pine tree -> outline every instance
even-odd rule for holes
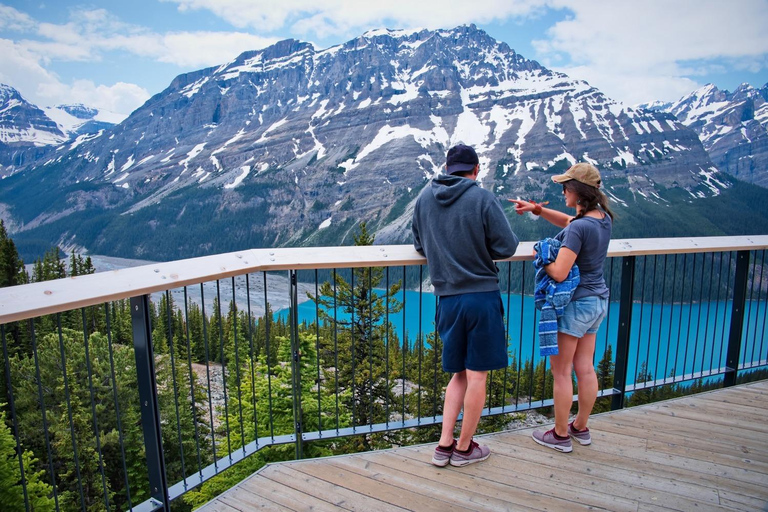
[[[24,264],[18,253],[15,245],[12,239],[8,237],[4,222],[0,219],[0,287],[14,286],[28,282],[28,277],[24,269]]]
[[[336,366],[340,389],[351,391],[350,401],[344,405],[352,412],[355,425],[368,425],[386,421],[384,404],[392,402],[392,389],[386,385],[390,376],[386,375],[387,357],[385,340],[393,338],[393,325],[384,325],[387,309],[391,315],[402,310],[402,304],[394,298],[402,286],[398,283],[390,286],[385,296],[375,291],[384,279],[384,268],[353,268],[349,282],[339,275],[334,285],[326,281],[320,286],[320,297],[308,296],[318,303],[321,319],[335,328],[337,346],[333,347],[327,339],[321,345],[321,358],[329,366]],[[354,236],[355,246],[373,245],[374,236],[368,233],[366,223],[360,223],[360,234]],[[360,449],[369,450],[374,448],[372,436],[359,437]],[[346,318],[335,318],[326,312],[336,307],[345,313]]]
[[[16,441],[6,423],[6,413],[0,409],[0,501],[3,505],[3,510],[10,512],[22,512],[26,511],[25,494],[31,510],[43,512],[55,509],[55,502],[52,496],[52,487],[45,482],[45,470],[39,468],[39,462],[30,451],[24,450],[22,456],[22,464],[24,468],[24,480],[22,484],[21,469],[16,451]],[[6,404],[2,404],[3,409]]]

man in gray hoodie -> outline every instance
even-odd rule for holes
[[[443,370],[454,374],[445,391],[441,439],[431,462],[438,466],[462,466],[487,459],[490,454],[489,448],[478,444],[473,439],[485,400],[486,382],[488,371],[506,367],[508,363],[502,301],[498,281],[498,269],[493,261],[512,257],[519,243],[509,224],[498,199],[478,185],[479,159],[473,148],[459,143],[448,150],[446,164],[446,173],[433,179],[431,185],[423,190],[415,205],[412,224],[415,249],[427,258],[430,276],[438,300],[436,326],[443,343]],[[459,440],[454,440],[454,428],[462,407],[464,412]]]

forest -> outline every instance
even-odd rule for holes
[[[393,298],[403,283],[385,281],[383,268],[360,268],[321,284],[317,294],[309,297],[319,305],[319,321],[302,323],[275,315],[268,304],[262,316],[215,297],[211,309],[186,297],[178,302],[169,291],[150,303],[151,334],[162,429],[163,458],[169,486],[176,484],[257,441],[257,452],[185,493],[171,505],[174,510],[193,510],[270,462],[358,452],[437,441],[443,389],[451,376],[441,370],[441,340],[434,333],[401,341],[387,317],[403,306]],[[129,299],[1,326],[5,377],[0,388],[0,500],[7,510],[127,510],[150,498]],[[552,398],[552,378],[545,362],[520,361],[511,353],[509,367],[490,374],[486,404],[489,409]],[[73,253],[66,264],[56,246],[35,262],[30,276],[0,221],[0,287],[94,273],[89,259]],[[670,384],[636,392],[628,400],[631,406],[721,386],[720,381],[700,381],[684,384]],[[601,390],[613,388],[614,358],[610,345],[595,361]],[[483,418],[477,433],[501,431],[522,412],[494,413]],[[370,245],[375,240],[362,222],[354,239],[357,245]],[[323,432],[310,440],[287,443],[281,436]],[[643,363],[637,377],[637,383],[655,379]],[[392,423],[392,427],[379,432],[351,428]],[[610,410],[610,397],[598,400],[596,412]],[[422,418],[419,428],[403,422]],[[327,311],[345,311],[344,320]]]

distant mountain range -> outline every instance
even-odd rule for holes
[[[714,163],[694,124],[661,107],[629,108],[613,101],[587,83],[550,70],[525,58],[472,25],[437,31],[373,31],[330,49],[317,50],[310,44],[288,39],[263,50],[244,53],[229,63],[181,75],[118,125],[84,135],[64,135],[63,122],[53,123],[55,116],[29,105],[28,121],[49,145],[24,154],[22,158],[5,158],[0,185],[0,212],[15,238],[33,247],[53,242],[85,248],[95,253],[137,258],[170,259],[252,247],[347,244],[356,225],[366,219],[380,243],[409,243],[411,209],[416,196],[441,169],[447,148],[457,142],[472,143],[480,154],[483,186],[500,196],[561,200],[549,178],[579,160],[591,161],[602,170],[607,192],[627,222],[623,234],[637,236],[736,234],[696,202],[722,200],[741,184]],[[524,237],[537,235],[544,226],[513,215],[515,230]],[[761,226],[762,216],[747,227]]]
[[[768,83],[758,90],[748,84],[741,84],[733,93],[720,90],[711,83],[672,103],[655,103],[642,106],[651,110],[673,114],[684,124],[696,131],[714,164],[720,170],[745,181],[768,188]]]

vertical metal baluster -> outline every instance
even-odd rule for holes
[[[10,406],[10,410],[13,423],[13,434],[15,442],[15,448],[19,461],[20,475],[24,497],[25,509],[28,512],[30,511],[30,505],[27,487],[27,482],[23,460],[23,455],[20,440],[18,420],[15,408],[15,404],[12,383],[9,353],[7,347],[7,343],[5,329],[5,325],[0,325],[0,335],[2,338],[2,342],[5,365],[5,371],[8,400]]]
[[[240,438],[242,451],[245,455],[245,445],[246,445],[244,428],[243,413],[242,415],[243,408],[241,388],[241,381],[239,355],[239,345],[237,331],[237,326],[239,319],[236,297],[236,286],[235,277],[231,277],[233,313],[233,331],[234,339],[235,361],[237,392],[237,396],[239,420],[240,432],[241,436]]]
[[[216,290],[218,302],[217,312],[213,313],[218,315],[219,323],[219,349],[220,349],[222,388],[224,399],[224,414],[227,444],[227,456],[231,459],[232,450],[231,447],[231,436],[229,424],[228,405],[228,396],[227,392],[226,371],[227,365],[225,359],[224,347],[225,341],[223,331],[223,325],[224,321],[221,313],[222,305],[220,289],[220,280],[216,279]]]
[[[743,312],[744,325],[741,343],[741,350],[738,359],[742,364],[742,366],[745,366],[746,360],[746,352],[749,344],[750,332],[750,319],[752,315],[752,306],[754,302],[754,297],[756,270],[756,258],[750,257],[751,264],[751,272],[748,270],[747,286],[749,293],[749,297],[746,301]]]
[[[295,458],[299,459],[303,458],[303,420],[301,374],[301,342],[298,330],[298,279],[296,270],[289,270],[289,279],[290,337],[292,358],[291,363],[292,393],[295,445]]]
[[[719,309],[720,301],[720,295],[722,287],[722,274],[724,254],[722,251],[718,253],[719,258],[715,299],[715,307],[714,324],[712,329],[713,345],[710,354],[710,362],[709,364],[710,374],[712,374],[714,369],[714,355],[718,345],[717,340],[718,326],[720,319]],[[721,336],[719,345],[721,354],[722,352],[723,343]],[[711,297],[711,291],[710,293],[710,299]],[[718,366],[719,369],[722,366]]]
[[[536,362],[538,352],[536,327],[532,328],[531,349],[531,360],[529,380],[528,403],[529,408],[531,408],[533,399],[533,395],[535,372],[537,363]],[[533,317],[534,326],[538,325],[538,311],[534,306],[533,313],[534,319]],[[545,372],[546,370],[546,362],[545,364]],[[543,396],[538,398],[543,399]]]
[[[334,367],[335,389],[335,401],[336,431],[338,435],[340,427],[339,392],[339,381],[338,376],[339,372],[338,365],[338,322],[337,285],[337,272],[334,267],[332,274],[333,278],[333,296],[334,334]]]
[[[608,338],[608,334],[611,317],[610,298],[610,291],[612,287],[613,283],[613,271],[614,263],[615,259],[613,258],[608,261],[610,261],[608,270],[609,274],[608,279],[609,297],[606,314],[605,323],[606,328],[604,329],[605,333],[604,340],[604,351],[606,350],[609,342]],[[597,352],[593,353],[593,367],[596,362]]]
[[[644,324],[643,321],[645,302],[645,283],[647,275],[647,256],[643,256],[642,260],[643,264],[642,273],[638,279],[640,282],[640,302],[639,309],[638,330],[635,365],[632,381],[633,384],[637,384],[638,371],[640,367],[640,348],[643,328]],[[609,302],[609,308],[610,306],[610,300]]]
[[[170,290],[166,290],[166,305],[167,327],[167,338],[171,363],[172,379],[177,431],[177,439],[179,446],[180,459],[182,470],[182,478],[186,484],[187,473],[185,465],[184,448],[181,431],[179,405],[179,396],[178,385],[175,366],[175,357],[173,339],[173,331],[172,322],[174,313],[171,304],[171,295]]]
[[[422,364],[424,340],[423,336],[422,323],[423,280],[423,265],[419,265],[419,293],[418,316],[419,320],[417,334],[417,338],[419,341],[418,368],[418,383],[417,406],[417,424],[421,424],[421,406],[422,384]]]
[[[438,385],[438,378],[437,351],[435,347],[433,346],[433,385],[433,397],[435,397],[433,401],[433,418],[437,417],[438,398],[439,394]],[[435,312],[437,307],[437,296],[434,297],[435,305]],[[437,334],[435,331],[435,339],[437,339]]]
[[[369,363],[369,376],[370,382],[369,401],[370,405],[369,412],[369,427],[371,432],[375,420],[374,415],[374,410],[373,406],[374,398],[373,392],[374,388],[373,373],[373,293],[372,280],[373,268],[369,266],[367,270],[368,274],[368,317],[367,321],[368,339],[369,345],[368,349]]]
[[[659,360],[662,349],[661,344],[661,337],[664,325],[664,311],[666,291],[667,254],[664,254],[663,265],[663,269],[661,275],[661,297],[659,315],[659,330],[657,342],[656,366],[654,372],[654,380],[659,381]],[[662,374],[661,378],[662,382],[667,377]]]
[[[41,410],[46,448],[47,448],[48,462],[52,485],[55,505],[55,509],[59,511],[59,505],[57,484],[55,472],[53,455],[51,449],[51,444],[45,404],[41,377],[35,330],[34,325],[34,318],[28,320],[35,363],[37,385],[38,389],[38,398]]]
[[[624,407],[626,390],[627,370],[632,320],[635,274],[635,256],[624,256],[622,260],[622,270],[620,299],[619,322],[617,337],[617,346],[613,386],[619,393],[612,396],[611,410],[616,410]]]
[[[763,323],[761,333],[762,333],[760,341],[760,349],[758,352],[758,363],[764,364],[762,359],[760,359],[761,355],[766,353],[763,350],[763,343],[766,338],[766,317],[768,317],[768,303],[765,303],[763,309]],[[765,265],[765,248],[762,253],[763,268]],[[762,273],[761,275],[761,287],[762,285]],[[753,362],[754,360],[754,353],[753,355]],[[755,342],[755,346],[758,344]]]
[[[520,382],[520,375],[522,368],[523,361],[522,350],[524,325],[525,321],[525,316],[524,312],[526,279],[525,281],[527,261],[523,261],[522,264],[521,276],[520,303],[520,323],[517,356],[517,369],[515,387],[515,406],[517,406],[519,402]]]
[[[188,368],[190,387],[190,393],[192,409],[197,459],[199,476],[202,477],[202,459],[201,459],[197,411],[195,388],[196,375],[193,373],[192,366],[191,343],[189,331],[189,322],[190,324],[188,305],[188,291],[185,285],[184,291],[185,325],[186,344],[188,360]]]
[[[256,357],[254,353],[253,334],[253,321],[251,305],[250,292],[249,274],[245,274],[247,309],[248,332],[249,342],[249,364],[251,372],[251,382],[252,400],[254,431],[254,439],[256,443],[256,447],[258,450],[258,441],[259,437],[258,432],[258,424],[255,385],[255,371]],[[265,313],[266,311],[266,302],[265,304]]]
[[[506,410],[507,401],[506,398],[507,384],[509,369],[509,341],[510,337],[509,333],[510,321],[511,285],[511,271],[512,261],[507,261],[507,272],[508,276],[506,293],[507,297],[507,302],[504,313],[505,333],[505,345],[507,348],[507,364],[505,365],[503,379],[501,398],[501,405],[502,411]]]
[[[678,330],[677,341],[675,351],[674,364],[673,373],[674,371],[673,382],[677,382],[677,377],[679,370],[678,363],[678,359],[680,348],[680,343],[682,328],[682,320],[684,305],[684,297],[686,276],[687,254],[683,254],[683,266],[681,278],[681,284],[680,305],[678,319]],[[685,373],[684,368],[681,377]]]
[[[726,373],[724,379],[724,387],[728,387],[737,383],[739,367],[739,357],[741,353],[746,295],[749,276],[750,252],[747,250],[737,251],[737,260],[734,278],[734,288],[731,321],[729,332],[726,365]]]
[[[760,306],[762,299],[762,293],[763,271],[765,264],[765,249],[762,252],[762,258],[760,266],[760,275],[757,286],[758,288],[758,297],[756,307],[755,322],[750,363],[754,364],[755,360],[755,350],[757,346],[758,330],[758,326],[760,315]],[[756,252],[754,257],[755,261],[755,266],[757,266],[757,256]],[[745,359],[746,357],[746,346],[745,348]]]
[[[658,256],[654,254],[653,259],[653,270],[651,284],[651,308],[649,321],[648,337],[646,347],[646,375],[650,375],[650,350],[652,335],[654,324],[653,325],[654,312],[656,305],[655,301],[656,281],[656,275]],[[657,355],[656,357],[658,362],[658,354],[660,349],[658,341],[656,348]],[[652,380],[657,379],[657,373],[652,374]],[[654,372],[658,371],[657,370],[658,365],[654,368]]]
[[[703,260],[701,266],[701,279],[699,286],[700,291],[698,305],[698,312],[696,322],[696,332],[694,338],[693,362],[692,363],[691,371],[692,377],[695,373],[695,361],[697,357],[698,345],[700,330],[701,314],[703,307],[703,298],[704,276],[704,268],[706,265],[706,257],[707,253],[703,253]],[[695,263],[696,259],[694,255],[694,278],[695,276],[695,271],[696,267]],[[692,290],[691,302],[693,303],[693,288]],[[691,307],[691,317],[693,316],[692,313],[693,304]],[[687,354],[686,356],[686,362],[687,360]]]
[[[96,409],[96,404],[93,386],[93,374],[90,356],[89,343],[89,338],[87,330],[86,308],[81,308],[85,354],[87,372],[93,422],[93,428],[96,444],[96,448],[98,456],[98,460],[99,470],[101,474],[102,485],[106,510],[110,510],[110,502],[108,494],[103,457],[101,446],[101,438]]]
[[[710,260],[709,283],[707,295],[707,311],[705,319],[704,344],[702,349],[701,370],[703,375],[704,370],[705,360],[707,352],[707,344],[709,333],[709,325],[711,317],[710,315],[712,300],[712,281],[714,270],[714,265],[715,253],[710,253]],[[712,350],[714,350],[714,341]],[[711,367],[709,369],[711,372]],[[702,288],[703,290],[703,283]]]
[[[315,312],[316,334],[315,342],[316,356],[316,371],[317,387],[318,431],[319,437],[322,437],[323,426],[322,415],[322,409],[321,390],[322,384],[320,362],[320,329],[319,296],[319,277],[318,270],[315,268]]]
[[[727,355],[723,352],[727,352],[727,344],[725,332],[727,321],[729,314],[728,309],[726,304],[724,304],[723,319],[723,323],[721,329],[721,347],[718,368],[724,369],[723,357]],[[728,260],[726,282],[725,298],[723,302],[727,303],[731,294],[731,290],[730,286],[733,281],[731,277],[731,269],[734,252],[728,252]]]
[[[357,405],[356,394],[356,386],[355,382],[356,370],[355,360],[356,356],[355,351],[355,290],[354,286],[355,270],[353,267],[351,270],[350,288],[351,320],[350,326],[351,336],[351,360],[352,364],[351,373],[352,377],[351,381],[352,385],[352,420],[353,432],[356,431],[357,424],[356,403]]]
[[[206,361],[206,372],[208,399],[208,403],[210,426],[210,432],[211,442],[215,472],[218,473],[215,433],[215,425],[213,417],[213,403],[211,389],[210,360],[210,352],[208,340],[207,323],[207,317],[205,309],[204,284],[200,283],[201,295],[201,306],[203,329],[203,337]]]
[[[391,388],[389,384],[389,339],[390,333],[389,310],[390,289],[389,280],[389,275],[390,267],[386,267],[385,270],[385,349],[385,384],[387,392],[387,399],[385,403],[385,421],[388,429],[389,425],[389,412],[391,396]]]
[[[266,319],[265,333],[266,337],[265,341],[267,368],[268,398],[268,403],[270,435],[271,440],[274,441],[274,426],[272,402],[271,379],[272,370],[271,366],[270,335],[270,327],[272,314],[265,315]],[[269,311],[268,294],[267,273],[265,270],[263,273],[264,288],[265,308]]]
[[[668,367],[670,356],[670,351],[672,335],[672,328],[673,324],[672,321],[674,313],[674,302],[676,285],[678,261],[678,254],[674,253],[673,273],[672,286],[669,313],[669,323],[665,357],[664,362],[664,372],[663,376],[665,383],[668,375]]]
[[[85,511],[85,500],[80,469],[79,457],[75,435],[75,431],[71,403],[71,399],[66,368],[66,361],[61,322],[61,313],[56,313],[58,337],[60,349],[60,353],[62,365],[62,370],[67,407],[71,438],[77,477],[82,510]]]
[[[408,351],[408,340],[406,326],[406,306],[407,290],[406,286],[407,276],[407,270],[405,264],[402,269],[403,275],[403,283],[402,288],[403,292],[402,313],[402,320],[403,324],[402,333],[402,391],[401,395],[402,403],[402,410],[401,419],[404,423],[406,416],[406,402],[405,398],[406,392],[406,358]]]
[[[110,371],[113,393],[113,397],[115,405],[117,426],[118,430],[118,436],[122,459],[128,508],[129,509],[133,508],[130,492],[130,486],[128,478],[127,462],[126,457],[121,415],[119,403],[115,371],[111,330],[111,319],[109,309],[109,304],[105,304],[105,314],[110,362]]]

